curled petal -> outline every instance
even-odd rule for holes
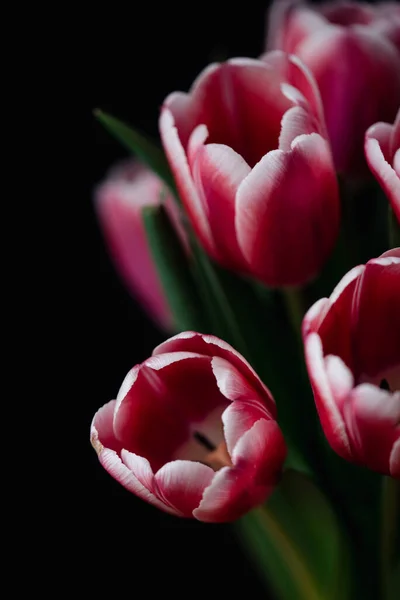
[[[397,219],[400,223],[400,177],[392,166],[386,160],[384,152],[388,152],[387,145],[381,147],[378,139],[371,137],[377,133],[377,128],[372,128],[367,131],[365,142],[365,155],[370,169],[376,178],[389,199]]]
[[[383,473],[390,474],[390,460],[394,445],[400,438],[400,392],[390,394],[370,384],[363,384],[356,387],[352,392],[344,409],[344,415],[348,429],[351,433],[358,461],[372,469]]]
[[[152,355],[156,355],[167,352],[176,352],[184,349],[188,352],[196,352],[203,355],[212,357],[216,356],[225,359],[233,365],[249,382],[261,396],[265,402],[271,414],[274,415],[276,410],[274,401],[270,391],[263,383],[255,371],[242,355],[226,342],[215,336],[191,331],[187,331],[178,334],[170,338],[155,348]]]
[[[278,150],[268,153],[242,182],[237,193],[236,224],[237,237],[242,251],[253,271],[261,280],[271,286],[300,285],[311,279],[320,269],[332,250],[338,234],[339,224],[339,199],[336,179],[327,142],[318,134],[297,136],[289,153]]]
[[[305,352],[307,367],[311,383],[318,412],[324,432],[332,447],[339,455],[351,461],[352,456],[352,452],[344,420],[336,403],[327,374],[323,354],[321,339],[316,333],[312,333],[305,338]],[[330,380],[335,379],[331,369]]]
[[[204,491],[211,483],[215,474],[211,468],[205,465],[194,462],[182,460],[176,460],[166,464],[156,473],[155,480],[157,485],[158,493],[165,503],[185,517],[192,517],[194,511],[200,504]]]
[[[234,224],[235,198],[237,189],[241,182],[250,172],[250,168],[241,156],[227,146],[219,144],[207,144],[198,151],[192,169],[196,186],[205,207],[207,216],[220,257],[220,262],[224,262],[228,266],[239,269],[243,268],[244,260],[237,242]]]

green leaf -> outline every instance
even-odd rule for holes
[[[265,506],[256,509],[241,519],[237,524],[240,533],[261,573],[273,588],[279,600],[345,600],[350,597],[348,569],[347,544],[335,514],[320,490],[307,478],[297,473],[289,471],[285,474],[282,482]]]
[[[175,191],[175,185],[167,160],[163,151],[155,142],[151,141],[148,137],[134,129],[118,119],[98,109],[94,113],[100,122],[126,149],[133,153],[155,173],[159,176],[172,191]]]
[[[203,331],[205,326],[204,316],[185,251],[177,236],[164,207],[161,205],[145,207],[142,212],[145,227],[153,258],[174,319],[175,326],[179,331],[192,330]]]

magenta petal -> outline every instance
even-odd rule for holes
[[[290,151],[292,143],[297,137],[303,134],[310,134],[318,131],[318,127],[315,120],[309,112],[302,107],[296,106],[288,110],[283,117],[281,125],[281,131],[279,139],[279,149],[285,151]]]
[[[167,108],[164,108],[161,113],[159,124],[160,132],[164,148],[176,182],[180,196],[195,228],[197,233],[206,249],[212,256],[216,255],[214,242],[202,203],[195,188],[185,152],[182,146],[172,114]]]
[[[363,146],[365,131],[377,120],[393,121],[400,102],[400,57],[394,46],[368,28],[358,27],[347,29],[331,26],[323,29],[303,41],[298,48],[297,55],[309,67],[318,83],[323,103],[335,164],[338,170],[358,172],[364,168]]]
[[[250,168],[240,155],[230,148],[220,144],[208,144],[197,151],[194,164],[192,164],[192,171],[198,192],[203,201],[208,219],[218,251],[226,266],[238,269],[242,268],[245,262],[237,242],[234,223],[235,217],[235,202],[236,192],[241,182],[250,173]]]
[[[217,472],[211,484],[205,491],[200,505],[194,512],[194,516],[200,520],[208,522],[222,522],[231,521],[238,518],[253,507],[264,501],[275,484],[286,454],[286,449],[282,434],[274,421],[268,421],[261,419],[252,426],[236,444],[235,455],[235,466],[231,468],[225,467]]]
[[[254,274],[270,286],[300,285],[311,279],[319,271],[331,252],[338,235],[340,210],[337,183],[327,142],[318,133],[296,137],[290,152],[276,151],[270,152],[255,166],[250,174],[240,185],[237,195],[236,227],[239,244]]]
[[[147,240],[142,218],[142,209],[146,206],[157,205],[161,203],[162,183],[154,174],[137,164],[128,162],[127,165],[114,170],[110,177],[97,189],[95,205],[97,214],[112,257],[119,272],[130,291],[141,303],[156,321],[167,329],[172,329],[172,316],[153,261]]]
[[[390,459],[394,444],[400,439],[400,392],[390,394],[370,384],[362,384],[354,389],[344,410],[344,415],[348,427],[352,433],[352,437],[358,456],[359,461],[372,469],[390,475]]]
[[[196,352],[203,355],[212,357],[217,356],[227,360],[244,376],[260,395],[268,407],[270,413],[275,415],[275,403],[271,393],[248,362],[244,358],[244,357],[225,341],[212,335],[198,333],[191,331],[187,331],[178,334],[170,338],[155,348],[152,355],[156,355],[167,352],[185,351],[190,352]]]
[[[382,127],[378,130],[376,125],[367,131],[365,142],[365,154],[369,167],[387,196],[391,204],[396,217],[400,221],[400,176],[387,160],[384,156],[389,154],[389,140],[382,138]],[[379,139],[382,140],[383,144],[381,147]],[[379,138],[373,137],[379,135]],[[382,123],[381,126],[386,125]]]
[[[158,494],[162,500],[174,510],[178,511],[183,517],[193,517],[193,512],[199,505],[206,487],[210,485],[215,474],[211,468],[205,465],[194,462],[182,460],[176,460],[166,464],[156,473],[155,479],[158,490]]]
[[[131,469],[132,464],[136,462],[138,466],[134,469],[140,471],[143,478],[143,472],[147,471],[146,476],[147,481],[151,481],[153,477],[151,469],[148,463],[144,458],[131,455],[128,464],[124,464],[119,456],[113,451],[105,448],[99,456],[100,461],[102,465],[108,473],[129,491],[149,503],[167,512],[176,514],[176,511],[166,505],[155,496],[150,488],[143,484]],[[125,452],[125,459],[130,455],[126,451],[122,451],[123,455]]]
[[[312,333],[305,338],[305,353],[307,368],[318,412],[323,430],[331,446],[339,455],[348,460],[352,460],[352,452],[344,420],[337,404],[336,399],[332,391],[330,382],[327,375],[321,340],[317,333]]]
[[[361,377],[366,375],[372,378],[400,365],[400,258],[392,254],[369,261],[357,282],[353,304],[353,346],[354,354],[357,359],[356,370],[356,376]]]

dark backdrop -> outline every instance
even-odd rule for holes
[[[91,118],[93,136],[89,196],[84,202],[85,220],[85,292],[82,296],[83,322],[79,345],[84,355],[84,397],[79,398],[80,405],[77,414],[83,424],[84,440],[80,456],[85,492],[79,499],[79,511],[82,517],[79,543],[82,547],[84,571],[91,581],[93,595],[127,594],[131,597],[162,594],[179,598],[212,598],[242,593],[253,599],[266,597],[254,572],[237,544],[230,525],[207,525],[171,517],[158,511],[127,492],[102,469],[88,439],[90,421],[96,409],[115,396],[126,372],[134,365],[149,356],[153,347],[164,338],[125,290],[110,262],[93,214],[91,191],[114,162],[126,156],[126,152]],[[104,10],[97,8],[91,19],[90,43],[91,63],[87,76],[91,81],[91,97],[88,112],[97,106],[156,136],[158,112],[164,97],[171,91],[188,89],[194,78],[214,58],[241,56],[257,56],[263,49],[263,35],[267,2],[215,2],[197,3],[131,3],[123,7],[109,2]]]

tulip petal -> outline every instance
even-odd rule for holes
[[[353,371],[354,367],[354,362],[352,336],[352,309],[354,294],[357,284],[359,278],[365,269],[364,265],[356,266],[344,276],[334,290],[329,299],[329,306],[325,307],[324,314],[318,325],[317,331],[323,341],[324,354],[337,356],[341,358],[345,365]],[[307,322],[308,317],[306,314],[305,323]]]
[[[194,516],[200,520],[207,522],[216,522],[231,521],[238,518],[254,506],[264,501],[275,483],[285,455],[285,448],[283,437],[278,440],[270,424],[274,422],[261,419],[252,426],[237,443],[238,450],[235,449],[238,466],[232,467],[225,467],[216,473],[211,484],[205,491],[200,505],[194,512]],[[278,456],[280,461],[279,467],[277,463]]]
[[[305,354],[308,371],[318,412],[323,430],[332,448],[342,457],[351,460],[352,456],[352,452],[344,420],[336,403],[326,371],[326,367],[323,356],[323,351],[321,339],[317,333],[312,333],[305,338]],[[330,378],[333,379],[331,371]]]
[[[268,407],[270,414],[275,415],[276,407],[271,393],[245,358],[225,341],[212,335],[198,333],[191,331],[186,331],[178,334],[170,338],[166,341],[162,343],[153,350],[153,356],[167,352],[174,352],[186,350],[188,352],[196,352],[203,355],[212,357],[218,356],[230,362],[249,382],[261,396]]]
[[[99,409],[94,416],[91,426],[91,444],[99,455],[104,447],[108,448],[117,452],[121,452],[122,446],[114,434],[113,423],[114,412],[116,404],[116,400],[112,400]]]
[[[292,143],[299,135],[305,134],[309,134],[319,131],[315,120],[309,112],[300,106],[295,106],[288,110],[283,117],[281,124],[281,132],[279,138],[279,149],[285,151],[290,151]]]
[[[167,108],[163,108],[160,118],[159,124],[161,137],[169,163],[171,167],[181,198],[198,235],[208,253],[215,257],[217,254],[209,225],[205,213],[203,205],[194,185],[184,149],[183,149],[172,114]]]
[[[236,228],[239,245],[253,272],[269,286],[302,285],[319,271],[332,250],[338,234],[340,209],[336,179],[327,142],[316,133],[295,138],[290,153],[277,150],[269,153],[256,165],[240,186],[236,198]]]
[[[165,503],[185,517],[192,517],[194,511],[200,504],[204,491],[211,483],[215,474],[211,468],[205,465],[194,462],[182,460],[176,460],[166,464],[156,473],[155,479],[158,489],[158,493]]]
[[[372,469],[383,473],[390,474],[389,467],[392,450],[394,445],[400,438],[400,392],[391,394],[370,384],[363,384],[358,386],[353,390],[350,398],[344,407],[344,417],[355,447],[359,462],[366,465]]]
[[[355,372],[356,378],[362,378],[366,376],[372,379],[400,365],[400,258],[392,254],[369,261],[357,281],[357,285],[354,293],[352,321],[353,352],[356,359]]]
[[[340,171],[357,173],[365,169],[363,149],[365,131],[378,119],[390,122],[394,120],[400,101],[400,79],[399,56],[394,46],[371,29],[357,25],[348,29],[331,25],[318,31],[303,41],[298,47],[296,54],[311,70],[318,84],[321,95],[336,167]]]
[[[155,471],[171,460],[179,455],[179,449],[186,447],[196,430],[200,429],[215,410],[220,415],[229,403],[222,395],[215,384],[215,379],[211,369],[211,358],[188,352],[175,352],[153,356],[142,364],[134,384],[123,398],[114,419],[114,428],[116,435],[126,449],[137,455],[146,457]]]
[[[155,496],[148,484],[152,482],[153,476],[150,466],[147,460],[141,457],[132,455],[123,449],[122,453],[128,465],[123,462],[116,452],[105,448],[99,456],[100,461],[102,465],[108,473],[129,491],[149,503],[167,512],[177,515],[177,511],[165,504]],[[146,485],[143,484],[131,467],[134,466],[136,471],[141,479],[145,481]]]
[[[383,127],[374,126],[367,131],[365,142],[365,154],[369,167],[387,196],[391,204],[396,217],[400,221],[400,175],[396,171],[389,163],[386,158],[389,152],[389,140],[383,136]],[[386,125],[382,123],[380,126]]]
[[[195,161],[192,165],[192,171],[198,192],[206,209],[207,216],[220,257],[227,267],[242,269],[245,263],[237,242],[234,224],[235,216],[235,198],[237,189],[241,182],[250,172],[250,168],[240,155],[230,148],[220,144],[207,144],[197,152]]]
[[[130,291],[148,311],[159,324],[168,329],[172,327],[172,317],[152,258],[143,223],[141,213],[144,206],[158,205],[161,201],[162,185],[161,181],[152,173],[136,163],[130,162],[110,173],[110,178],[96,189],[95,200],[96,211],[111,254],[117,269]]]

